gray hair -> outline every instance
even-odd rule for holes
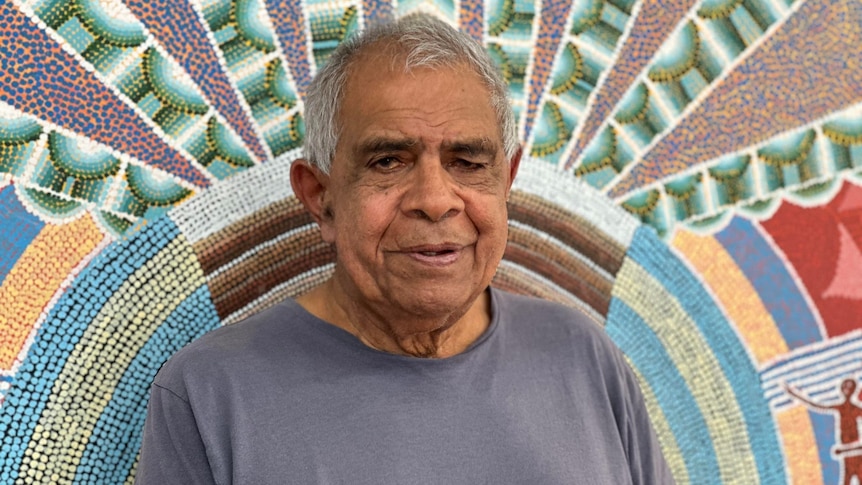
[[[501,133],[504,154],[508,162],[515,155],[519,147],[514,116],[507,97],[508,87],[493,61],[480,43],[442,21],[429,15],[416,14],[405,17],[393,22],[375,26],[341,43],[331,55],[326,64],[316,75],[306,91],[304,113],[306,129],[304,146],[306,159],[325,173],[329,172],[339,137],[338,116],[350,68],[369,46],[383,42],[404,60],[405,73],[416,67],[450,67],[464,62],[475,71],[487,87]]]

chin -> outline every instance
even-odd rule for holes
[[[467,291],[452,291],[449,288],[448,291],[421,294],[426,292],[420,292],[412,294],[409,299],[400,305],[412,314],[426,318],[435,318],[447,317],[453,314],[458,314],[459,318],[468,311],[481,292],[474,294]]]

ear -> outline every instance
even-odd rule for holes
[[[515,154],[509,162],[509,177],[507,183],[506,193],[507,199],[514,180],[518,170],[523,152],[523,148],[519,147]]]
[[[290,181],[294,193],[314,219],[319,225],[323,239],[329,243],[333,243],[335,238],[335,231],[332,222],[333,218],[327,195],[330,181],[329,175],[324,173],[306,159],[297,159],[292,163],[290,171]]]

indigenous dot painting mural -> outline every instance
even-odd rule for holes
[[[332,271],[333,254],[289,190],[288,165],[300,154],[304,135],[303,100],[310,79],[340,41],[369,25],[418,11],[435,15],[467,32],[486,47],[508,82],[526,155],[509,204],[509,243],[495,285],[585,309],[624,351],[641,384],[659,439],[678,483],[840,484],[862,479],[862,443],[857,421],[862,414],[862,48],[862,2],[850,0],[0,0],[0,483],[130,483],[134,478],[149,384],[164,359],[213,327],[229,324],[323,281]]]

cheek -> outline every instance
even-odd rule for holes
[[[507,241],[508,227],[508,220],[506,207],[504,203],[502,205],[496,198],[492,200],[487,200],[482,203],[474,205],[474,210],[469,213],[471,219],[479,232],[483,245],[486,249],[499,248],[505,247]]]
[[[369,246],[376,247],[384,236],[391,222],[394,213],[390,203],[378,197],[371,196],[365,197],[360,196],[350,200],[346,200],[336,208],[336,221],[340,240],[350,246],[350,250],[357,252],[361,246],[366,252]]]

